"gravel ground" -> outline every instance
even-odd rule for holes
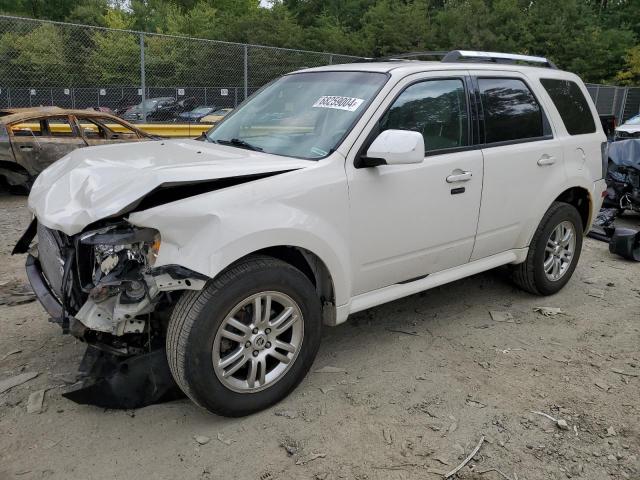
[[[37,302],[14,306],[0,305],[0,381],[17,374],[35,372],[39,376],[0,395],[0,479],[259,479],[437,479],[457,466],[485,436],[479,452],[458,475],[465,479],[640,479],[640,266],[610,255],[605,244],[587,238],[578,268],[567,288],[553,297],[541,298],[522,293],[510,283],[504,270],[491,271],[354,315],[345,325],[324,330],[322,348],[308,377],[289,397],[272,409],[241,419],[224,419],[204,412],[185,399],[132,411],[116,411],[77,405],[59,396],[73,378],[84,347],[51,323]],[[25,197],[0,196],[0,284],[25,281],[23,258],[8,254],[29,220]],[[27,402],[30,394],[46,388],[43,412],[27,413]],[[562,314],[547,317],[533,310],[539,306],[561,308]],[[551,420],[531,411],[540,411],[567,422],[564,430]],[[316,372],[327,365],[345,370],[339,373]],[[489,311],[510,313],[492,319]],[[638,226],[638,216],[625,220]]]

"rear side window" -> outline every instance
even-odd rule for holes
[[[543,113],[540,106],[533,94],[525,83],[519,79],[499,78],[479,78],[478,82],[480,91],[485,122],[485,142],[490,143],[523,140],[544,137]]]
[[[408,87],[403,91],[383,117],[380,123],[381,131],[391,129],[410,130],[419,132],[423,135],[426,152],[461,147],[468,145],[468,131],[469,125],[464,82],[460,79],[442,79],[440,80],[429,80],[414,84]]]
[[[576,135],[592,133],[596,132],[596,126],[590,109],[587,101],[579,87],[575,82],[565,80],[553,79],[541,79],[541,83],[551,98],[560,115],[567,130],[570,135]]]

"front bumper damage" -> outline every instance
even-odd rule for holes
[[[27,252],[26,273],[36,296],[54,322],[61,325],[64,333],[69,333],[88,344],[79,372],[79,384],[63,396],[80,403],[87,403],[109,408],[136,408],[179,396],[180,392],[172,377],[167,363],[164,342],[166,327],[171,309],[177,298],[184,290],[201,290],[209,278],[177,265],[167,265],[155,268],[144,261],[137,250],[135,256],[121,244],[106,252],[104,259],[97,257],[96,243],[88,243],[89,248],[80,244],[81,235],[71,238],[36,225],[35,219],[14,250],[14,254]],[[93,236],[99,241],[110,241],[101,233]],[[110,242],[115,245],[124,238],[121,234]],[[37,232],[38,244],[28,248]],[[86,255],[96,256],[88,262]]]

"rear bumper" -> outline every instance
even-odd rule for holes
[[[28,254],[25,266],[28,279],[36,296],[47,312],[53,319],[59,319],[63,317],[63,307],[53,293],[44,277],[39,260],[31,254]]]

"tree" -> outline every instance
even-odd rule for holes
[[[625,63],[623,69],[617,73],[616,78],[622,85],[640,85],[640,45],[637,45],[630,49],[625,56]]]

